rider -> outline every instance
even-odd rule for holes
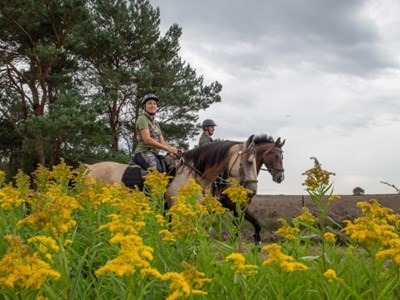
[[[212,136],[215,130],[216,123],[211,119],[205,119],[202,124],[203,132],[200,137],[199,142],[199,146],[213,142]]]
[[[165,142],[160,128],[155,118],[159,100],[155,94],[147,94],[142,99],[141,103],[144,113],[137,118],[136,125],[136,130],[138,143],[134,152],[133,162],[140,165],[145,169],[152,167],[156,167],[159,172],[165,171],[160,160],[159,150],[164,150],[170,153],[177,155],[178,151],[176,147],[172,146]]]

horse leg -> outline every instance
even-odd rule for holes
[[[235,203],[233,203],[229,197],[225,195],[221,195],[219,198],[220,202],[221,202],[222,206],[228,209],[233,212],[235,219],[233,222],[236,228],[237,228],[236,237],[237,238],[239,234],[238,229],[238,225],[239,225],[237,221],[238,215]]]
[[[253,213],[250,212],[248,208],[246,208],[245,213],[245,219],[248,221],[253,225],[255,233],[253,234],[255,244],[259,246],[260,244],[261,246],[261,233],[260,235],[261,229],[261,225],[260,223]]]

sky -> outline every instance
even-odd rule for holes
[[[284,156],[285,180],[278,185],[266,171],[259,174],[258,194],[277,194],[298,195],[307,194],[303,185],[305,179],[304,172],[314,166],[311,157],[316,157],[324,170],[336,173],[331,178],[334,194],[352,194],[354,187],[360,187],[368,194],[394,194],[397,190],[381,181],[393,184],[400,189],[400,20],[400,0],[374,0],[370,1],[342,0],[309,0],[299,1],[277,0],[202,0],[150,0],[151,5],[160,9],[162,35],[174,22],[182,28],[180,56],[196,70],[198,76],[203,75],[206,85],[216,80],[224,86],[221,95],[222,101],[199,113],[200,121],[209,118],[218,123],[213,138],[245,141],[251,134],[268,134],[276,138],[285,139]]]

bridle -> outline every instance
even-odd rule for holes
[[[255,152],[254,145],[253,145],[247,149],[248,150],[243,151],[244,145],[243,143],[241,149],[237,154],[237,155],[228,172],[228,177],[232,177],[231,174],[233,168],[239,158],[240,157],[244,154],[250,153],[250,155],[254,155],[255,157]],[[239,168],[239,179],[240,177],[239,184],[243,186],[244,186],[249,183],[258,183],[258,179],[250,179],[246,180],[246,175],[243,169],[243,161],[241,158]],[[226,183],[228,181],[220,177],[217,177],[221,180]]]
[[[284,172],[284,169],[282,168],[277,168],[272,165],[272,163],[271,163],[266,166],[267,169],[261,168],[261,170],[266,171],[267,171],[273,176],[277,174],[279,172]],[[282,149],[277,147],[273,147],[268,153],[267,155],[275,154],[274,153],[275,149],[276,150],[280,152],[282,155],[283,151]],[[274,161],[273,158],[272,161]]]

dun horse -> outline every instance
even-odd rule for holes
[[[247,142],[223,141],[211,143],[182,153],[181,164],[177,167],[176,174],[167,188],[166,197],[169,207],[175,204],[173,197],[177,195],[180,186],[188,184],[189,179],[193,179],[205,190],[209,189],[212,183],[221,172],[226,169],[230,170],[229,176],[241,179],[245,187],[255,194],[257,190],[257,176],[255,146],[252,135],[248,138]],[[95,179],[104,181],[108,183],[122,183],[123,174],[129,166],[126,164],[122,164],[108,161],[86,166],[88,170],[87,174]]]
[[[256,157],[257,175],[262,169],[263,164],[271,175],[274,182],[280,183],[284,180],[283,157],[283,152],[282,148],[285,143],[285,139],[282,143],[280,137],[276,141],[264,134],[255,137],[254,140],[256,151]],[[217,187],[213,190],[214,196],[219,197],[219,198],[223,206],[233,211],[235,216],[237,215],[236,206],[228,196],[222,194],[222,191],[227,188],[226,181],[217,180]],[[254,234],[254,241],[257,245],[261,243],[261,226],[256,216],[247,208],[251,201],[251,196],[244,211],[245,215],[245,219],[249,221],[253,225],[255,233]]]

